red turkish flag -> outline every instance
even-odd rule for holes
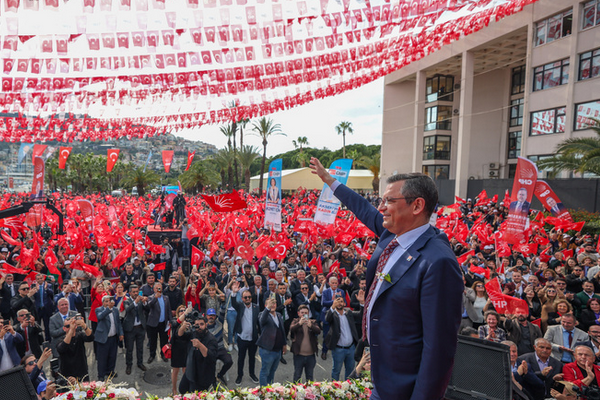
[[[162,152],[162,156],[164,168],[166,173],[169,173],[173,158],[174,152],[173,150],[165,150]]]
[[[59,152],[59,168],[61,169],[65,169],[66,163],[71,151],[72,151],[72,147],[62,147],[61,145]]]
[[[195,154],[195,150],[194,152],[189,152],[188,150],[188,157],[187,166],[185,170],[186,172],[190,167]]]
[[[238,192],[234,190],[233,192],[215,196],[202,195],[203,199],[207,202],[211,209],[216,212],[227,212],[245,208],[247,207],[246,201],[241,198]]]
[[[107,152],[107,172],[111,172],[118,159],[119,154],[120,150],[118,149],[109,149]]]
[[[47,146],[48,145],[34,144],[33,150],[32,153],[32,165],[35,161],[35,157],[41,157],[44,151],[46,150]]]
[[[112,262],[114,270],[115,269],[117,269],[131,256],[133,247],[131,243],[130,243],[122,249],[120,253],[116,256]]]
[[[62,284],[62,275],[58,269],[57,270],[56,264],[58,261],[57,257],[51,247],[49,247],[44,255],[44,259],[46,266],[51,274],[56,275],[58,275],[58,279],[60,284]]]
[[[192,247],[191,256],[191,265],[194,266],[199,266],[202,261],[204,260],[205,256],[205,254],[195,246],[190,246]]]
[[[155,264],[155,265],[153,269],[154,272],[161,271],[165,270],[166,264],[164,261],[163,263],[161,263]]]
[[[475,254],[475,250],[471,250],[467,252],[458,257],[457,258],[458,263],[461,265],[467,260],[468,256],[474,255]]]

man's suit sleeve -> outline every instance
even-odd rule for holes
[[[423,329],[423,346],[421,363],[411,400],[420,399],[424,400],[439,399],[443,398],[447,383],[450,378],[457,344],[456,335],[440,334],[440,332],[458,332],[461,317],[462,303],[462,295],[464,286],[461,273],[456,259],[444,258],[440,257],[431,264],[425,274],[421,283],[420,307],[423,313],[422,319]]]
[[[358,194],[351,189],[341,183],[335,190],[334,195],[356,215],[358,219],[370,229],[378,236],[381,236],[385,229],[383,226],[383,217],[381,213],[363,197]]]

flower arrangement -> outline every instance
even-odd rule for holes
[[[264,399],[279,400],[331,400],[370,399],[372,384],[369,380],[357,379],[358,380],[313,382],[305,384],[277,384],[262,387],[250,388],[240,388],[232,390],[226,390],[219,388],[213,391],[190,393],[161,398],[145,393],[146,400],[260,400]],[[101,382],[78,383],[74,389],[58,396],[52,400],[97,400],[104,399],[127,400],[139,400],[139,395],[135,389],[125,389],[115,387],[109,383]]]

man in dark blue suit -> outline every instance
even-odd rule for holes
[[[18,366],[20,363],[21,359],[14,344],[23,342],[23,337],[18,333],[14,329],[11,324],[4,325],[4,320],[0,318],[0,340],[4,342],[4,346],[0,347],[0,372]],[[3,347],[7,349],[8,354],[4,353]]]
[[[370,229],[381,239],[367,266],[367,292],[365,301],[363,330],[371,348],[373,390],[372,399],[435,400],[443,398],[452,370],[457,341],[457,334],[461,319],[462,295],[464,286],[459,266],[445,234],[428,224],[439,197],[433,180],[422,174],[404,174],[390,176],[379,209],[374,208],[367,200],[333,178],[316,157],[311,159],[311,168],[332,190],[337,197]]]
[[[45,282],[44,275],[38,274],[36,277],[38,287],[38,291],[34,295],[35,305],[37,313],[38,321],[42,322],[45,330],[45,336],[47,341],[51,341],[49,320],[53,313],[55,308],[53,300],[54,296],[51,283]]]

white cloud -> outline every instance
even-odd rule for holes
[[[324,148],[335,150],[342,148],[342,136],[336,134],[335,127],[342,121],[349,121],[353,124],[354,134],[346,134],[346,145],[353,144],[381,144],[382,117],[383,103],[383,80],[379,79],[360,88],[336,96],[314,101],[306,105],[270,115],[273,120],[281,125],[281,129],[288,136],[273,136],[269,141],[267,150],[268,157],[295,149],[291,141],[301,136],[307,136],[309,143],[309,147]],[[209,125],[195,130],[179,132],[178,136],[191,140],[197,140],[212,144],[220,148],[226,147],[227,139],[220,131],[218,125]],[[254,145],[262,152],[262,145],[260,137],[249,135],[251,126],[248,124],[244,137],[244,144]]]

